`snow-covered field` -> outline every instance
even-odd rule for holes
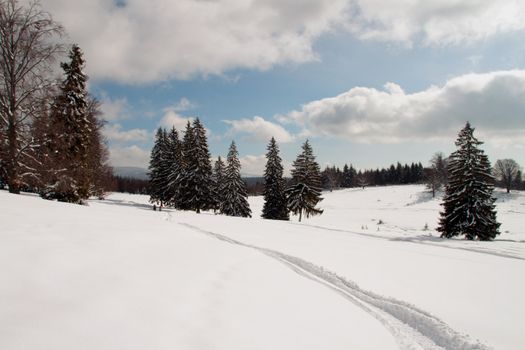
[[[0,190],[0,349],[420,349],[525,349],[525,193],[498,193],[497,209],[502,233],[494,242],[470,242],[459,239],[441,241],[434,230],[438,220],[439,199],[431,199],[419,185],[343,190],[324,194],[324,214],[304,221],[276,222],[258,218],[263,203],[260,197],[249,198],[255,218],[246,219],[168,210],[153,212],[145,196],[113,194],[103,201],[94,200],[84,206],[45,201],[31,195],[14,196]]]

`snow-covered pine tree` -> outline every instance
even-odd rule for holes
[[[178,194],[179,208],[186,210],[195,210],[198,214],[202,210],[208,210],[213,209],[215,205],[214,196],[212,185],[212,170],[205,129],[198,118],[193,121],[193,124],[188,123],[183,141],[183,164],[181,176],[181,180],[178,187]]]
[[[447,167],[449,178],[443,202],[444,211],[441,212],[440,225],[437,230],[441,232],[441,237],[448,238],[464,234],[466,239],[493,240],[499,233],[500,224],[496,221],[495,200],[492,196],[494,185],[494,178],[491,174],[491,167],[487,156],[477,147],[483,143],[479,141],[473,135],[474,130],[467,121],[466,125],[460,132],[456,142],[457,150],[450,155]]]
[[[344,164],[342,175],[343,179],[342,180],[342,187],[345,188],[351,187],[351,183],[352,181],[350,172],[349,168],[347,164]]]
[[[246,184],[241,180],[240,170],[241,166],[238,157],[238,152],[235,144],[232,140],[227,157],[227,163],[225,171],[225,175],[224,186],[221,191],[224,198],[221,204],[221,213],[231,216],[244,217],[251,217],[251,210],[247,198],[247,193]]]
[[[343,175],[342,183],[342,187],[349,188],[355,186],[357,174],[356,170],[353,167],[351,163],[350,167],[346,164],[345,163],[343,170],[342,177]]]
[[[177,199],[177,209],[186,210],[190,210],[190,203],[192,196],[192,181],[189,170],[189,166],[193,161],[193,150],[195,146],[193,130],[190,120],[187,123],[182,142],[181,163],[179,179],[177,181],[177,185],[175,188],[175,195]]]
[[[87,107],[88,113],[88,119],[92,127],[90,135],[88,162],[88,166],[90,186],[90,196],[96,196],[99,198],[104,198],[106,192],[109,188],[113,172],[112,168],[108,165],[109,157],[109,152],[102,133],[102,129],[104,125],[104,121],[100,119],[100,115],[102,114],[99,101],[92,96],[88,96],[88,103]]]
[[[182,145],[179,139],[177,130],[173,126],[172,128],[167,136],[166,143],[166,153],[161,168],[162,177],[166,178],[166,187],[163,194],[164,199],[167,204],[176,208],[178,206],[177,201],[177,189],[181,172],[182,154]]]
[[[213,188],[215,196],[215,206],[214,211],[220,210],[221,204],[224,200],[224,193],[220,190],[224,187],[225,175],[225,166],[220,156],[219,156],[214,165],[213,174]]]
[[[86,85],[87,77],[82,70],[84,65],[83,53],[77,45],[73,45],[69,54],[70,62],[61,64],[66,77],[61,86],[59,93],[54,102],[50,116],[50,127],[48,147],[47,151],[50,156],[46,179],[42,194],[43,198],[54,199],[70,202],[81,202],[89,197],[90,191],[90,184],[88,164],[92,128],[96,127],[91,124],[88,110]]]
[[[278,146],[274,138],[272,137],[267,147],[267,152],[266,156],[267,160],[264,176],[264,204],[262,213],[262,217],[266,219],[289,220],[289,216],[285,192],[285,183],[283,177],[283,168]]]
[[[296,160],[293,164],[291,185],[285,191],[287,199],[288,210],[297,216],[298,213],[300,222],[304,213],[307,217],[322,214],[324,211],[315,207],[321,200],[321,180],[320,169],[308,140],[302,146],[303,152],[299,154]]]
[[[211,156],[209,150],[207,138],[205,129],[199,118],[196,118],[193,123],[193,127],[196,147],[195,149],[195,153],[197,161],[197,165],[195,169],[196,181],[198,185],[196,188],[196,194],[194,210],[198,213],[202,210],[207,210],[214,209],[215,205],[215,198],[216,196],[213,189]]]
[[[149,184],[150,202],[161,207],[164,205],[164,193],[166,189],[167,180],[164,176],[163,166],[165,163],[166,154],[167,134],[163,128],[159,127],[156,133],[154,145],[151,151],[149,169]]]

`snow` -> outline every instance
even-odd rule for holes
[[[254,217],[250,219],[170,210],[152,211],[147,196],[113,194],[103,201],[93,200],[84,206],[45,201],[31,195],[16,196],[0,190],[0,343],[2,349],[118,349],[248,349],[523,349],[525,336],[522,330],[525,319],[525,230],[523,224],[525,209],[525,192],[497,193],[497,209],[502,234],[493,242],[441,240],[436,233],[440,198],[432,199],[421,186],[392,186],[379,188],[353,189],[323,193],[323,214],[298,223],[295,216],[290,223],[259,219],[263,203],[262,197],[249,197]]]

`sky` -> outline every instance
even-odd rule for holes
[[[468,120],[476,130],[475,135],[484,143],[483,148],[493,163],[498,159],[512,158],[525,167],[525,2],[517,0],[425,0],[294,0],[41,0],[42,7],[65,27],[68,42],[78,44],[84,51],[90,92],[101,101],[111,165],[147,167],[156,128],[161,127],[183,129],[188,119],[199,117],[207,128],[211,155],[225,157],[232,139],[237,143],[244,175],[261,175],[264,169],[266,147],[272,135],[278,141],[285,168],[289,170],[304,141],[309,138],[320,166],[352,164],[358,169],[384,167],[398,161],[403,163],[420,162],[426,165],[435,152],[450,154],[458,132]]]

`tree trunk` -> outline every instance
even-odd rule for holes
[[[6,169],[7,173],[7,177],[9,188],[9,193],[20,194],[20,182],[18,178],[18,167],[17,160],[18,156],[17,151],[17,136],[15,120],[14,111],[12,107],[11,113],[8,117],[9,121],[7,133],[8,141],[8,157]]]

